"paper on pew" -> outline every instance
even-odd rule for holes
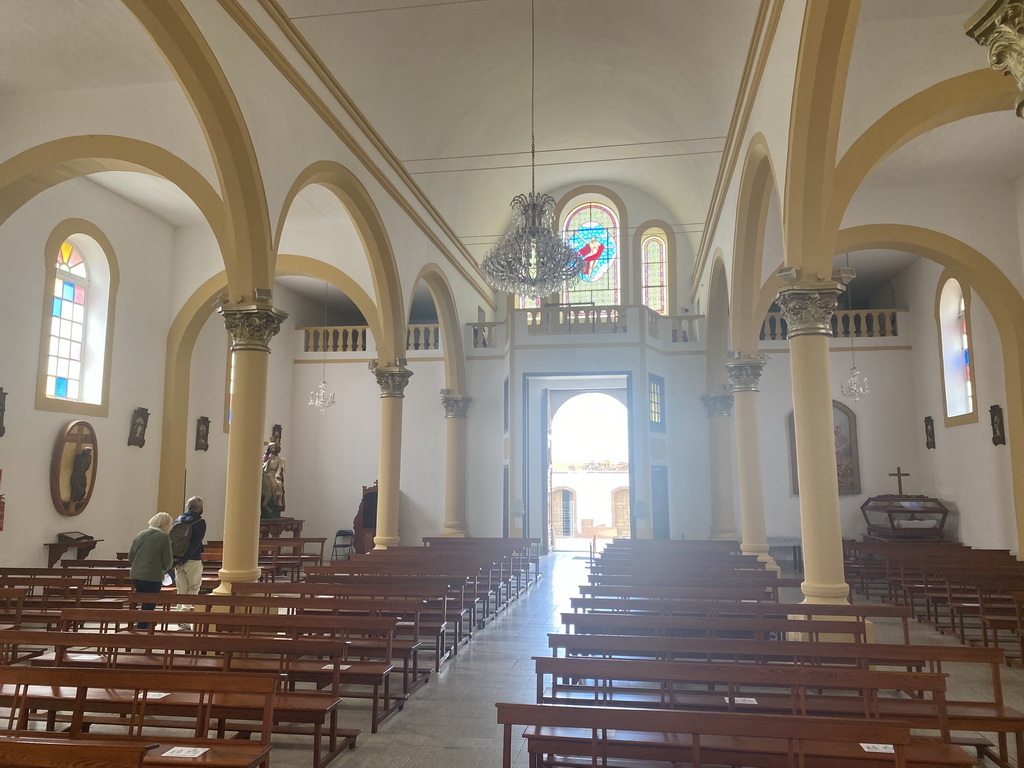
[[[861,743],[860,745],[864,751],[871,753],[886,753],[890,754],[895,753],[894,746],[889,744]]]
[[[344,664],[340,664],[336,666],[333,664],[327,664],[321,668],[325,670],[329,670],[337,668],[339,670],[344,670],[350,668],[351,665]]]
[[[731,699],[726,695],[725,700],[727,703],[731,701],[735,702],[736,704],[755,705],[758,703],[756,698],[744,697],[738,697]]]
[[[160,755],[164,757],[184,757],[191,758],[198,757],[207,752],[209,748],[193,747],[175,747]]]

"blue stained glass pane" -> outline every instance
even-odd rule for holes
[[[57,378],[56,381],[55,392],[55,396],[58,397],[66,398],[68,393],[68,378]]]
[[[965,349],[964,352],[964,360],[965,366],[969,367],[970,363],[970,359],[969,350]]]
[[[617,254],[615,240],[606,227],[596,222],[587,222],[574,231],[567,240],[567,244],[582,256],[584,264],[580,279],[586,282],[593,282],[602,277]]]
[[[62,298],[69,301],[73,301],[75,294],[75,286],[73,283],[65,281],[64,284],[62,294]]]
[[[61,313],[62,299],[54,297],[53,301],[52,312],[52,316],[57,317],[61,317]]]

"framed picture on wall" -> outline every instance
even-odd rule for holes
[[[840,495],[855,495],[860,494],[859,454],[857,438],[856,415],[845,405],[833,399],[833,412],[837,477]],[[792,491],[795,496],[799,494],[794,415],[791,410],[788,419]]]
[[[209,447],[209,439],[210,419],[204,416],[200,416],[197,421],[195,448],[196,451],[208,451]]]

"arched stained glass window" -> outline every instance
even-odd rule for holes
[[[564,221],[563,232],[567,243],[581,255],[583,262],[583,270],[579,278],[563,291],[563,303],[592,303],[599,306],[620,305],[620,258],[618,217],[610,207],[596,202],[588,202],[576,207],[569,212]]]
[[[974,361],[972,357],[970,338],[970,296],[957,279],[950,278],[940,282],[937,305],[937,317],[939,328],[943,392],[945,407],[946,426],[951,426],[976,420]]]
[[[667,241],[661,233],[654,231],[644,237],[641,244],[642,258],[643,290],[643,304],[659,314],[666,314],[667,310],[666,276],[667,256]]]
[[[45,393],[47,397],[71,400],[80,400],[84,352],[88,274],[86,263],[79,250],[66,240],[60,247],[56,262],[57,267],[50,312],[49,349],[46,374]]]

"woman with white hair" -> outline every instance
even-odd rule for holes
[[[173,560],[169,535],[173,521],[169,514],[157,513],[148,522],[148,528],[142,531],[135,537],[129,550],[130,574],[135,591],[139,593],[160,593],[164,577],[172,566]],[[140,607],[144,610],[153,610],[156,603],[145,603]],[[137,624],[137,629],[148,629],[148,623],[142,622]]]

